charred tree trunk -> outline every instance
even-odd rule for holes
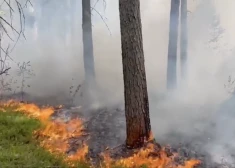
[[[94,68],[94,64],[93,45],[92,32],[91,13],[91,9],[90,0],[82,0],[82,20],[83,38],[83,52],[84,60],[85,78],[85,84],[89,86],[94,84],[95,72]]]
[[[120,23],[121,31],[122,60],[123,64],[124,91],[125,99],[125,107],[127,135],[126,144],[128,148],[135,148],[139,147],[143,145],[145,140],[149,139],[151,128],[150,124],[149,111],[149,107],[147,87],[145,68],[142,35],[142,31],[140,11],[140,0],[119,0]]]
[[[167,88],[169,89],[173,89],[176,87],[177,79],[177,51],[178,33],[178,28],[179,16],[179,12],[180,0],[171,0],[170,20],[169,37],[168,51],[168,55],[167,72]]]
[[[186,78],[187,68],[187,52],[188,40],[187,33],[188,35],[187,24],[187,0],[181,0],[181,25],[180,42],[180,53],[181,69],[181,76],[184,80]]]

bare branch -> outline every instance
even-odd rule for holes
[[[1,21],[2,20],[10,27],[19,35],[20,34],[10,23],[1,16],[0,17]]]
[[[111,31],[108,26],[105,20],[105,19],[95,8],[91,7],[91,9],[95,11],[100,17],[106,26],[110,34],[111,35],[112,35]]]
[[[0,76],[4,74],[7,74],[8,72],[11,68],[12,67],[9,67],[0,72]]]
[[[33,7],[33,5],[30,0],[26,0],[25,5],[24,4],[23,8],[26,8],[28,3]]]
[[[12,25],[13,20],[13,16],[12,12],[15,12],[12,10],[10,10],[10,14],[11,24]],[[9,0],[9,4],[11,7],[11,0]]]
[[[7,31],[3,24],[0,22],[1,27],[4,31],[5,33],[11,41],[14,41],[10,36]]]
[[[10,1],[8,2],[5,0],[4,1],[7,5],[9,7],[10,11],[14,12],[14,10],[11,6]]]
[[[25,40],[26,38],[24,34],[25,26],[25,17],[23,8],[25,8],[26,8],[28,3],[31,5],[32,5],[31,1],[29,0],[25,0],[25,3],[20,3],[18,0],[13,0],[13,1],[16,5],[16,7],[18,11],[19,14],[20,30],[16,30],[13,25],[12,23],[13,21],[13,13],[15,13],[15,9],[12,6],[11,0],[3,0],[2,5],[5,3],[9,8],[10,17],[10,21],[6,20],[3,16],[0,16],[0,22],[2,19],[3,23],[0,23],[1,26],[4,32],[11,41],[15,41],[13,39],[7,31],[7,28],[2,24],[4,23],[12,29],[12,31],[17,33],[17,37],[15,43],[12,48],[11,51],[12,52],[19,40],[21,36],[23,36]],[[22,4],[23,4],[23,6],[22,8]]]
[[[20,31],[19,33],[16,41],[14,45],[11,50],[11,53],[13,51],[21,36],[22,34],[23,36],[26,40],[25,34],[24,36],[25,24],[25,16],[23,12],[23,9],[20,3],[16,0],[15,1],[17,5],[20,18],[20,28],[21,26]],[[22,19],[23,16],[23,20]],[[22,23],[23,22],[23,25]]]

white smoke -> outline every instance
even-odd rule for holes
[[[207,0],[189,1],[188,8],[189,12],[188,17],[189,40],[188,49],[189,60],[188,61],[188,77],[186,81],[178,80],[178,88],[173,95],[166,95],[166,73],[169,25],[170,4],[170,0],[141,0],[141,8],[144,46],[145,60],[148,88],[150,98],[151,118],[153,129],[157,138],[164,137],[168,132],[175,131],[188,135],[199,135],[212,119],[219,123],[218,110],[222,102],[226,100],[229,96],[224,87],[229,75],[235,75],[235,70],[234,44],[235,36],[235,20],[230,18],[234,16],[235,2],[232,0]],[[20,40],[12,55],[15,61],[31,61],[36,76],[28,81],[32,86],[26,90],[34,95],[45,96],[57,95],[59,97],[67,96],[73,77],[75,85],[82,84],[84,73],[83,66],[82,43],[81,8],[81,0],[77,2],[80,5],[75,13],[75,26],[76,33],[71,36],[72,43],[65,43],[63,39],[59,38],[59,29],[60,17],[65,14],[59,11],[55,16],[54,9],[48,9],[48,15],[51,15],[54,25],[53,30],[49,33],[45,31],[42,38],[36,35],[35,29],[27,28],[26,33],[27,41]],[[92,12],[93,16],[93,32],[95,63],[97,81],[100,87],[100,91],[94,93],[99,99],[98,106],[104,106],[116,104],[121,104],[123,107],[123,85],[121,55],[121,48],[118,7],[118,1],[107,0],[104,5],[101,0]],[[208,42],[212,38],[210,26],[214,18],[214,14],[217,14],[220,21],[220,26],[225,30],[218,42],[218,49],[213,49]],[[210,146],[207,146],[212,155],[218,145],[217,141],[211,142]],[[218,142],[222,143],[228,141],[234,144],[228,137]],[[220,131],[216,138],[224,137],[224,131]],[[76,101],[79,104],[80,99],[78,94]],[[15,75],[15,70],[11,70],[12,74]],[[39,18],[42,14],[36,14]],[[233,118],[226,122],[232,122]],[[38,12],[35,7],[34,12]]]

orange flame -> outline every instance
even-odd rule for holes
[[[154,144],[148,144],[147,148],[143,148],[141,149],[136,153],[132,156],[127,158],[122,158],[118,160],[114,160],[111,158],[110,157],[108,153],[103,154],[105,167],[107,168],[111,168],[113,166],[111,165],[121,166],[119,165],[124,166],[128,168],[139,167],[145,165],[149,168],[193,168],[197,165],[201,163],[200,162],[199,160],[192,160],[186,161],[184,165],[176,165],[174,161],[174,156],[172,157],[167,156],[167,154],[164,149],[157,153],[158,155],[157,157],[151,156],[150,157],[151,153],[154,153]]]
[[[77,137],[84,135],[83,127],[83,123],[81,119],[75,119],[71,120],[67,123],[61,122],[63,121],[54,120],[50,120],[50,116],[54,113],[54,108],[50,107],[39,108],[37,105],[33,104],[29,104],[17,102],[13,100],[3,104],[1,109],[4,109],[4,107],[16,107],[15,111],[24,113],[28,116],[35,118],[39,120],[44,124],[42,128],[34,132],[35,137],[39,138],[40,140],[40,145],[52,153],[57,154],[64,154],[68,151],[69,147],[69,143],[68,142],[70,138]],[[69,161],[83,160],[83,162],[88,151],[88,147],[85,143],[81,149],[80,149],[74,154],[66,158],[66,161],[71,162]]]
[[[39,120],[44,124],[42,128],[34,132],[35,137],[40,138],[40,145],[44,148],[55,154],[64,154],[68,151],[69,147],[69,138],[77,137],[85,135],[82,120],[78,118],[79,119],[73,119],[66,123],[58,120],[50,120],[50,116],[54,113],[54,108],[50,107],[39,108],[36,104],[30,104],[20,103],[12,100],[5,103],[1,103],[2,105],[0,108],[2,112],[7,107],[16,107],[16,112],[21,112],[31,117],[35,118]],[[186,161],[184,165],[176,165],[174,161],[175,156],[171,157],[167,156],[167,154],[163,148],[159,153],[158,151],[158,156],[150,156],[154,151],[154,145],[150,143],[146,147],[141,149],[131,157],[114,160],[110,157],[108,153],[103,154],[104,160],[104,164],[105,168],[110,168],[114,165],[122,165],[128,168],[139,167],[146,164],[148,168],[192,168],[201,162],[197,160],[192,160]],[[65,160],[73,167],[75,161],[86,161],[86,156],[88,152],[88,146],[84,143],[77,152],[74,154],[66,157]],[[152,132],[149,139],[151,140],[154,139]]]

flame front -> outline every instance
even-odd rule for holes
[[[132,168],[143,167],[143,165],[145,165],[149,168],[194,168],[195,166],[200,164],[200,162],[201,161],[192,159],[185,162],[184,165],[177,165],[174,160],[174,157],[177,155],[170,157],[169,157],[164,149],[162,149],[156,153],[156,151],[154,149],[154,145],[155,144],[149,143],[146,148],[144,148],[140,149],[137,153],[132,156],[127,158],[123,158],[118,160],[114,160],[110,158],[108,153],[103,154],[105,166],[107,168],[111,168],[113,164],[114,165],[119,166],[124,166],[128,168]]]
[[[40,108],[34,104],[29,104],[21,103],[13,101],[9,101],[9,102],[2,104],[1,110],[3,111],[8,107],[15,107],[17,112],[21,112],[29,116],[37,119],[41,121],[44,126],[40,129],[35,131],[34,134],[40,141],[41,146],[49,151],[54,154],[64,154],[68,151],[69,147],[69,140],[74,137],[79,137],[85,135],[82,120],[78,118],[70,121],[66,123],[62,121],[58,120],[51,120],[50,117],[54,112],[54,108],[50,107]],[[108,153],[103,154],[104,160],[104,168],[110,168],[114,165],[121,165],[128,168],[143,167],[144,164],[149,168],[192,168],[196,165],[200,164],[200,161],[196,160],[190,160],[185,162],[184,166],[175,164],[174,159],[175,156],[169,157],[164,149],[161,150],[156,153],[155,149],[153,144],[148,144],[147,147],[141,149],[134,154],[134,155],[127,158],[123,158],[118,160],[114,160],[110,157]],[[65,160],[73,167],[74,161],[86,161],[86,156],[88,152],[88,147],[86,144],[82,144],[82,146],[77,152],[72,155],[66,157]],[[153,139],[152,133],[151,135],[150,139]]]
[[[27,115],[28,116],[35,118],[41,121],[43,125],[42,129],[36,130],[33,135],[39,139],[40,139],[40,144],[41,146],[49,151],[54,154],[64,154],[68,151],[69,147],[69,142],[68,142],[71,138],[76,137],[82,136],[84,134],[83,127],[83,123],[81,119],[77,118],[69,121],[70,122],[64,123],[63,121],[57,120],[51,120],[50,117],[54,112],[54,108],[50,107],[40,108],[37,105],[33,104],[28,104],[16,102],[12,100],[13,101],[7,101],[9,102],[3,104],[3,107],[16,107],[16,112],[21,112]],[[84,146],[80,149],[74,154],[66,158],[66,161],[70,162],[73,161],[85,160],[85,157],[88,152],[88,146],[85,144],[82,145]]]

